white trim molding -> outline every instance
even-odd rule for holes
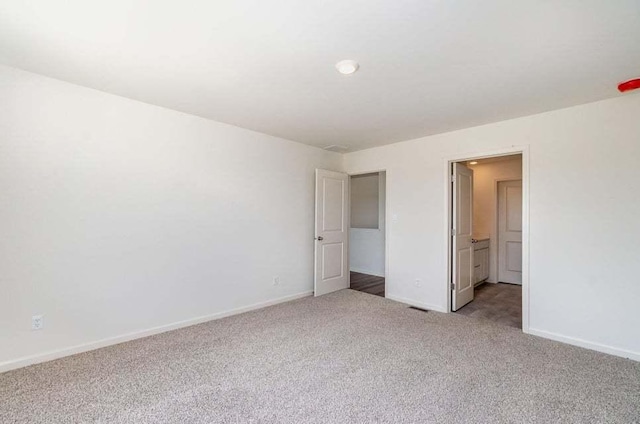
[[[559,334],[533,328],[529,328],[528,333],[532,335],[572,345],[600,352],[633,360],[640,361],[640,352],[634,352],[598,343],[592,342],[577,338],[566,336]]]
[[[402,303],[422,309],[445,313],[448,311],[439,305],[427,304],[415,301],[411,299],[396,296],[388,294],[386,294],[386,298],[394,301]]]
[[[353,272],[375,276],[384,278],[386,276],[385,275],[378,272],[373,271],[360,268],[356,267],[351,267],[350,271]]]
[[[243,313],[310,296],[314,294],[312,290],[286,296],[275,299],[209,315],[194,318],[148,329],[133,332],[113,337],[103,339],[70,347],[28,356],[0,363],[0,373],[73,355],[154,335],[178,329]]]

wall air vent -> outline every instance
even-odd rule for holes
[[[349,150],[349,148],[344,146],[338,145],[330,145],[323,148],[326,150],[336,152],[343,153]]]

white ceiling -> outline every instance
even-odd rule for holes
[[[1,0],[0,5],[0,63],[108,92],[320,147],[336,144],[356,150],[617,96],[616,83],[640,75],[640,1],[636,0],[430,0],[255,0],[194,0],[186,1],[132,0],[39,0]],[[333,65],[341,59],[356,59],[361,65],[360,71],[350,77],[338,74]]]

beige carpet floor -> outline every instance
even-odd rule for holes
[[[519,330],[479,318],[419,311],[381,297],[345,290],[321,297],[304,299],[14,371],[0,374],[0,423],[12,423],[470,423],[640,423],[640,363],[523,334]]]

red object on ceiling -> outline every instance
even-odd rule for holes
[[[622,83],[618,85],[618,90],[621,92],[632,91],[630,90],[640,89],[640,79],[633,79]]]

